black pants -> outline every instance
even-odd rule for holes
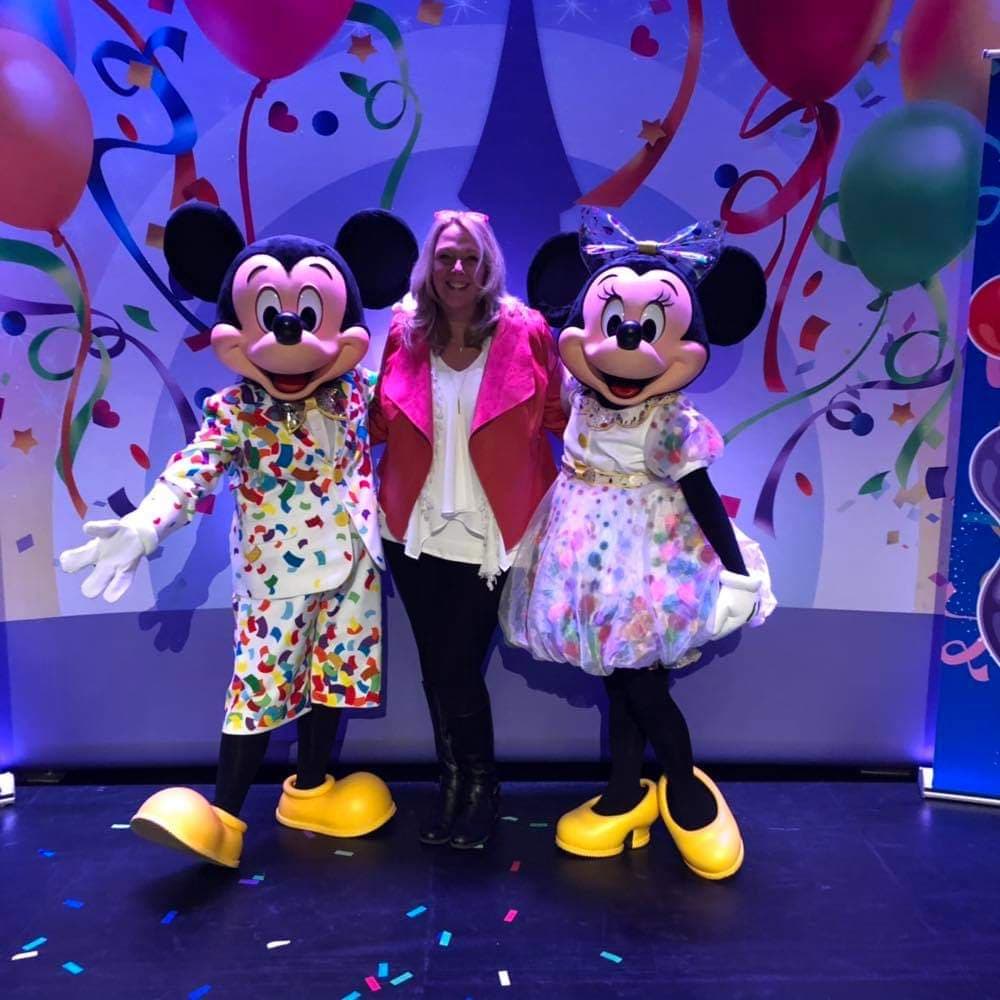
[[[483,665],[498,623],[498,610],[504,575],[498,578],[491,592],[478,574],[480,567],[427,555],[414,559],[407,556],[401,544],[385,540],[384,550],[398,593],[406,610],[415,639],[424,684],[435,693],[447,717],[467,716],[490,707],[489,695],[483,675]]]

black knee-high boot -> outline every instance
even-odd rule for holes
[[[297,724],[298,747],[297,752],[297,771],[294,786],[301,791],[318,787],[324,782],[331,753],[342,716],[341,708],[319,705],[313,705],[310,711],[299,717]]]
[[[270,731],[241,735],[223,733],[221,738],[214,805],[235,817],[239,815],[248,791],[256,776],[269,744]]]
[[[671,815],[681,828],[692,830],[702,828],[716,816],[715,800],[708,788],[693,775],[693,757],[689,730],[684,716],[669,692],[669,674],[664,668],[621,671],[626,677],[626,688],[630,710],[652,745],[658,761],[668,779],[668,804]]]
[[[461,776],[460,810],[454,824],[450,844],[459,849],[474,848],[486,843],[492,834],[498,817],[500,792],[494,756],[494,738],[491,708],[488,700],[480,708],[464,714],[447,713],[447,724],[452,734],[454,751]]]
[[[450,840],[461,803],[461,779],[459,767],[455,757],[451,731],[446,723],[445,713],[439,697],[429,685],[423,684],[433,729],[436,754],[440,769],[438,795],[419,827],[419,839],[424,843],[434,845],[447,844]]]
[[[644,790],[640,782],[646,738],[630,711],[626,690],[626,671],[622,670],[603,678],[608,697],[609,709],[609,735],[611,766],[607,787],[596,804],[591,808],[599,815],[621,815],[630,811],[642,800]]]

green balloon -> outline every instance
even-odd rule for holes
[[[963,251],[976,228],[984,129],[971,114],[956,105],[932,100],[908,104],[879,118],[863,133],[853,147],[842,172],[839,195],[839,212],[845,238],[855,261],[868,279],[879,289],[888,293],[929,279]]]

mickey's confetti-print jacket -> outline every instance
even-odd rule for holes
[[[191,443],[175,454],[159,479],[180,494],[189,521],[200,499],[213,491],[223,473],[228,473],[236,505],[230,537],[235,595],[256,598],[287,598],[337,589],[348,577],[364,545],[379,568],[384,568],[376,507],[366,415],[375,375],[357,368],[326,385],[305,403],[287,404],[274,399],[260,386],[249,381],[226,389],[206,399],[204,422]],[[331,443],[316,439],[310,429],[309,411],[315,409],[323,414]]]

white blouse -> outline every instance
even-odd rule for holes
[[[458,372],[436,354],[431,354],[431,372],[434,425],[433,454],[430,472],[408,522],[405,539],[394,538],[380,509],[381,533],[384,538],[404,544],[406,555],[416,559],[422,553],[457,562],[480,565],[480,574],[491,590],[499,572],[510,567],[515,551],[505,550],[500,531],[469,454],[469,439],[473,416],[491,342],[487,340],[474,362]]]

